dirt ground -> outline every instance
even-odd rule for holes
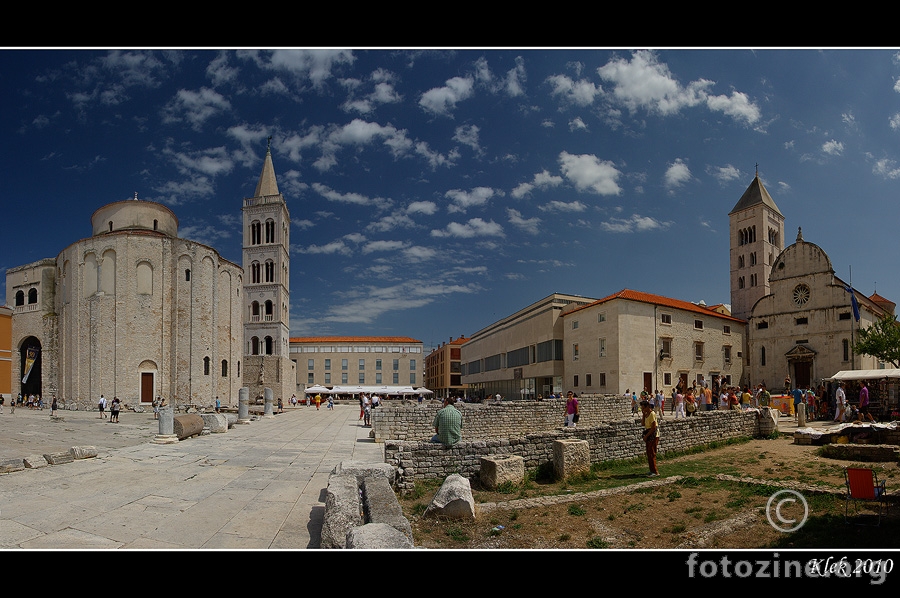
[[[430,548],[499,549],[599,548],[626,549],[724,548],[733,549],[766,547],[783,535],[769,523],[765,508],[772,493],[793,483],[843,488],[846,461],[818,457],[816,446],[794,444],[790,436],[773,439],[760,439],[699,453],[658,461],[660,477],[648,480],[643,469],[633,475],[611,474],[635,479],[635,483],[610,494],[611,490],[582,492],[558,483],[513,494],[481,491],[473,485],[477,518],[472,524],[423,519],[420,514],[434,494],[400,500],[412,526],[416,546]],[[765,487],[728,483],[697,483],[697,479],[717,471],[769,482]],[[889,491],[900,479],[897,463],[869,463],[888,484]],[[843,516],[843,498],[817,503],[830,514]],[[786,503],[780,514],[787,520],[798,520],[803,516],[799,504]],[[546,494],[559,491],[565,498],[523,501],[522,495]],[[683,479],[666,483],[673,476],[666,469],[680,471]]]

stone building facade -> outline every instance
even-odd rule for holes
[[[179,404],[213,404],[217,395],[223,403],[236,405],[241,382],[243,269],[222,257],[214,248],[177,237],[178,221],[172,210],[160,204],[136,199],[108,204],[95,211],[91,218],[92,235],[68,246],[57,256],[7,270],[7,303],[13,306],[13,392],[41,394],[46,400],[55,394],[68,405],[75,403],[81,408],[94,408],[100,395],[119,398],[128,405],[149,404],[157,394]]]
[[[469,340],[462,335],[456,339],[451,338],[447,343],[443,343],[425,357],[425,378],[424,383],[426,387],[434,392],[436,397],[446,398],[450,396],[461,397],[465,396],[467,387],[461,382],[461,347]]]

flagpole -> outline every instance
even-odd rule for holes
[[[855,318],[851,317],[851,343],[850,347],[851,353],[851,370],[855,370],[855,352],[853,348],[854,342],[854,335],[855,327],[854,322]],[[849,284],[851,296],[851,309],[852,311],[852,306],[855,296],[855,292],[852,286],[852,266],[848,265],[849,277]]]

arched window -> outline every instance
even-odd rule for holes
[[[261,283],[260,274],[261,270],[259,262],[251,262],[251,283]]]
[[[259,221],[253,221],[250,226],[251,245],[256,245],[260,244],[261,240],[261,226]]]
[[[273,321],[273,314],[274,308],[273,303],[270,299],[265,302],[265,321]]]
[[[255,322],[259,321],[260,311],[260,307],[259,302],[253,301],[251,304],[251,321]]]
[[[203,360],[204,362],[204,375],[209,375],[210,373],[210,359],[207,355]]]
[[[259,355],[259,341],[258,337],[251,337],[250,355]]]
[[[273,340],[271,336],[267,336],[266,338],[265,336],[265,354],[270,355],[274,354],[273,353]]]
[[[265,222],[265,243],[275,243],[275,225],[274,220],[270,219]]]
[[[16,292],[15,299],[15,306],[23,306],[25,303],[25,296],[24,291],[20,290]]]
[[[191,273],[190,269],[186,269],[185,272],[185,281],[190,281],[191,279]]]
[[[222,360],[221,365],[221,372],[222,377],[227,377],[228,373],[228,364],[227,360]]]
[[[37,303],[38,299],[38,295],[37,290],[36,288],[31,288],[28,292],[28,304],[33,304]]]
[[[265,263],[265,282],[274,282],[275,280],[274,271],[275,273],[274,262],[271,260],[267,260]]]

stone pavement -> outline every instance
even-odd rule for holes
[[[74,446],[95,446],[98,457],[0,475],[0,548],[45,549],[318,549],[324,513],[325,490],[331,470],[342,461],[383,462],[383,445],[375,443],[358,420],[359,410],[355,405],[336,405],[333,411],[311,407],[286,408],[285,413],[235,426],[224,433],[199,436],[171,444],[153,444],[159,426],[151,413],[121,412],[119,425],[100,418],[97,412],[58,411],[63,421],[50,421],[49,410],[31,411],[20,407],[10,415],[8,403],[0,417],[0,460],[61,451]]]

